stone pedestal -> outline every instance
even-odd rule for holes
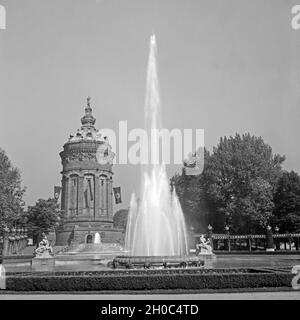
[[[5,290],[6,288],[6,278],[5,269],[3,265],[1,263],[0,265],[0,290]]]
[[[216,260],[216,255],[212,253],[208,254],[210,253],[202,253],[198,254],[198,256],[201,261],[204,261],[204,267],[207,268],[214,268],[214,263]]]
[[[32,259],[31,264],[32,269],[36,271],[53,271],[55,264],[55,259],[53,256],[49,255],[46,255],[42,257],[36,257]]]

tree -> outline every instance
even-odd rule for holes
[[[128,210],[129,209],[120,209],[115,213],[113,219],[115,229],[116,228],[125,229],[127,224]]]
[[[175,187],[176,193],[179,199],[185,218],[187,226],[190,228],[192,227],[196,232],[206,232],[206,226],[211,223],[209,215],[212,210],[212,203],[210,203],[205,191],[203,179],[203,175],[200,174],[196,175],[190,175],[186,174],[186,170],[184,166],[181,174],[177,173],[171,179],[171,184]],[[204,163],[207,163],[207,159],[209,158],[209,152],[204,148]],[[190,158],[184,162],[190,163],[194,160]],[[201,154],[199,153],[197,156]]]
[[[27,212],[28,229],[33,237],[35,243],[38,239],[41,233],[43,232],[47,233],[57,226],[61,220],[61,211],[59,210],[59,206],[56,199],[50,198],[47,200],[39,199],[34,206],[29,206]]]
[[[9,228],[19,225],[25,222],[24,219],[24,202],[22,199],[25,189],[21,187],[21,176],[19,170],[11,165],[11,163],[6,154],[4,150],[0,149],[0,233],[2,233],[6,225]]]
[[[273,193],[275,189],[282,172],[281,165],[285,158],[277,154],[273,155],[271,147],[265,143],[261,137],[252,136],[248,133],[241,136],[237,134],[233,137],[225,138],[221,138],[218,146],[214,148],[212,153],[209,158],[204,171],[203,177],[206,187],[206,191],[210,199],[214,202],[220,219],[229,224],[233,232],[257,232],[266,227],[269,222],[272,215],[273,204]]]
[[[292,171],[290,172],[284,172],[279,180],[278,185],[276,191],[274,195],[274,203],[275,205],[274,212],[273,224],[277,225],[281,232],[300,232],[300,176],[296,172]]]

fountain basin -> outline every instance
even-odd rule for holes
[[[168,268],[175,267],[179,267],[183,268],[190,267],[199,267],[204,266],[205,262],[205,257],[193,256],[185,256],[118,256],[113,259],[113,261],[108,265],[113,268],[118,268],[123,267],[128,269],[135,268],[141,268],[148,269],[158,267]]]

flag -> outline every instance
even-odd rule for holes
[[[113,188],[113,190],[115,198],[115,203],[118,204],[122,202],[121,195],[121,189],[120,187],[117,187]]]
[[[62,188],[63,187],[58,186],[54,186],[54,197],[57,201],[59,199]]]

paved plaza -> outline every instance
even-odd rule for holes
[[[300,300],[300,291],[286,291],[282,292],[249,292],[227,293],[204,293],[182,294],[110,294],[24,294],[4,294],[0,295],[0,300],[62,300],[66,299],[75,300],[143,300]]]

